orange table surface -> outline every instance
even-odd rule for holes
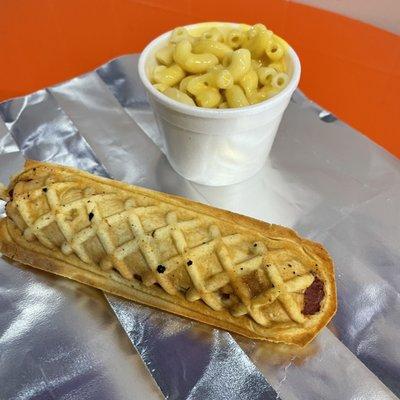
[[[0,0],[0,100],[22,95],[86,72],[119,55],[141,51],[150,40],[161,33],[176,26],[207,20],[222,21],[236,21],[250,23],[261,22],[283,37],[295,48],[302,62],[302,76],[300,86],[307,96],[394,154],[400,157],[400,136],[397,119],[400,114],[400,37],[363,23],[332,13],[282,0],[247,1],[137,0]]]

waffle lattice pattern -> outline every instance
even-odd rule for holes
[[[226,224],[219,225],[216,219],[136,193],[115,189],[106,185],[102,189],[82,186],[75,182],[58,182],[53,178],[43,178],[43,180],[32,183],[19,182],[18,194],[10,204],[10,216],[22,231],[25,238],[29,241],[39,240],[47,248],[60,250],[66,255],[74,254],[84,262],[106,270],[115,269],[126,280],[138,280],[147,286],[158,284],[170,295],[184,295],[189,302],[202,301],[215,310],[228,309],[234,317],[249,314],[259,325],[268,326],[274,322],[288,322],[303,323],[306,317],[301,313],[304,290],[312,284],[314,277],[304,265],[298,265],[297,271],[283,274],[281,263],[269,255],[279,252],[268,247],[267,242],[232,225],[231,231],[227,231]]]

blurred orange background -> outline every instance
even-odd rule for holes
[[[295,48],[302,62],[302,76],[300,86],[307,96],[400,158],[400,137],[396,115],[400,116],[400,37],[396,35],[348,18],[314,8],[282,0],[276,0],[244,2],[240,1],[146,0],[18,0],[0,0],[0,100],[26,94],[86,72],[119,55],[138,52],[155,36],[176,26],[207,20],[244,22],[252,24],[260,21],[283,37]]]

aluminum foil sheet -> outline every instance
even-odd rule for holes
[[[188,322],[176,317],[168,316],[164,313],[153,316],[154,311],[146,307],[142,307],[120,299],[114,296],[106,295],[107,299],[132,342],[141,355],[148,369],[152,373],[166,398],[176,399],[183,398],[242,398],[245,394],[255,399],[275,398],[277,394],[242,350],[227,333],[213,334],[210,329],[206,335],[210,339],[202,341],[193,339],[193,332],[187,330]],[[42,90],[15,102],[5,104],[3,115],[12,136],[25,158],[57,162],[81,168],[100,175],[107,176],[107,172],[97,159],[91,148],[68,116],[57,104],[50,91]],[[13,325],[10,325],[6,333],[13,334]],[[106,393],[105,399],[110,398],[110,394]],[[196,367],[192,364],[195,359]]]
[[[0,164],[0,179],[4,181],[23,164],[23,156],[73,165],[103,175],[108,174],[117,179],[180,195],[269,221],[293,227],[303,235],[324,243],[336,261],[339,309],[334,320],[311,345],[301,350],[286,346],[255,342],[110,296],[108,300],[118,320],[97,290],[0,260],[0,398],[78,398],[114,399],[129,398],[161,398],[151,374],[167,399],[266,399],[279,397],[286,399],[391,399],[400,394],[400,298],[399,294],[400,236],[400,164],[396,159],[361,135],[335,119],[297,92],[286,113],[268,162],[264,169],[248,181],[228,187],[214,188],[192,184],[174,173],[163,155],[163,145],[137,75],[137,56],[125,56],[110,62],[93,72],[51,88],[0,105]],[[147,367],[147,372],[129,343],[128,337]]]

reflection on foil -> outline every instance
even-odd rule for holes
[[[397,266],[400,262],[398,239],[400,235],[400,170],[398,161],[364,137],[337,121],[326,124],[319,119],[320,108],[296,91],[284,118],[267,164],[256,176],[240,184],[222,188],[205,187],[185,181],[173,172],[162,153],[162,141],[137,76],[137,56],[125,56],[108,63],[96,71],[44,91],[0,105],[0,114],[6,123],[6,131],[0,134],[0,180],[6,181],[9,173],[19,169],[16,150],[7,129],[11,132],[19,147],[30,157],[67,163],[102,174],[107,170],[114,178],[173,193],[273,222],[295,227],[301,234],[324,243],[336,261],[339,301],[339,310],[329,329],[325,329],[313,343],[303,349],[252,341],[223,332],[161,312],[110,297],[109,301],[127,333],[167,398],[274,398],[277,394],[284,399],[391,399],[400,393],[399,299],[400,283]],[[1,343],[6,350],[0,358],[0,394],[0,398],[29,398],[33,394],[58,398],[67,397],[73,389],[78,398],[92,397],[102,399],[131,398],[133,393],[140,398],[159,398],[127,344],[126,338],[118,329],[109,310],[99,298],[87,308],[66,286],[80,287],[76,284],[59,285],[60,278],[19,269],[0,261],[0,311],[0,329],[3,333],[11,321],[23,320],[26,326]],[[36,314],[26,299],[37,304],[46,317]],[[51,296],[58,296],[51,308]]]
[[[140,353],[143,360],[167,398],[180,399],[242,399],[247,397],[253,399],[277,399],[276,393],[234,340],[230,334],[210,328],[188,320],[161,312],[154,312],[153,309],[115,298],[109,298],[109,302],[117,314],[123,327]]]
[[[1,114],[6,125],[12,134],[13,138],[25,157],[42,161],[49,161],[77,167],[103,176],[106,174],[104,168],[96,159],[95,155],[90,151],[88,146],[64,111],[60,109],[55,101],[48,91],[42,90],[26,97],[3,103],[1,110]]]

